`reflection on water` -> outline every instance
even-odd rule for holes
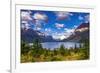
[[[46,43],[41,43],[43,48],[52,49],[58,48],[62,45],[66,46],[64,47],[70,49],[71,48],[75,48],[76,45],[77,48],[81,46],[79,45],[83,46],[82,45],[81,43],[73,42],[44,42]]]
[[[67,48],[69,49],[70,48],[75,48],[75,46],[76,44],[76,47],[80,47],[80,43],[72,42],[47,42],[45,43],[41,43],[43,47],[43,48],[47,48],[51,49],[58,48],[62,45],[66,46],[64,47]]]

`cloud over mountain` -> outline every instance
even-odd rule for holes
[[[21,21],[20,19],[21,23],[21,28],[23,29],[27,29],[25,30],[31,29],[35,31],[41,32],[42,33],[46,36],[50,36],[54,38],[55,39],[60,39],[62,40],[68,37],[72,34],[74,34],[75,29],[82,23],[88,23],[89,21],[89,13],[80,12],[76,12],[60,11],[48,11],[32,10],[21,10]]]

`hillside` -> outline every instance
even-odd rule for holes
[[[81,23],[83,24],[79,24],[81,25],[79,26],[75,29],[74,34],[73,34],[66,39],[68,41],[75,41],[79,42],[86,39],[89,39],[89,23]]]

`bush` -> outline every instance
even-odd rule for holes
[[[27,54],[30,48],[28,44],[26,42],[22,41],[21,42],[21,54]]]

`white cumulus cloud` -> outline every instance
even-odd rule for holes
[[[36,12],[33,16],[34,19],[39,20],[47,20],[47,16],[45,14],[37,12],[37,14]]]
[[[43,23],[44,25],[47,20],[47,15],[43,13],[37,12],[36,13],[35,12],[33,16],[32,16],[35,22],[34,27],[35,25],[35,30],[41,30],[43,25],[42,25]]]
[[[64,24],[56,23],[55,24],[56,28],[58,28],[59,29],[64,27]]]
[[[30,28],[30,25],[26,22],[24,23],[22,23],[21,26],[22,29],[26,29],[26,30]]]
[[[31,11],[21,11],[21,28],[24,29],[29,29],[30,28],[30,24],[27,22],[33,20],[30,14],[31,14]]]
[[[24,20],[25,21],[32,20],[32,18],[30,14],[30,11],[23,11],[21,12],[21,16],[22,22]]]
[[[60,12],[55,12],[56,16],[57,16],[57,20],[69,19],[69,16],[73,16],[73,14],[69,12],[59,11]]]

